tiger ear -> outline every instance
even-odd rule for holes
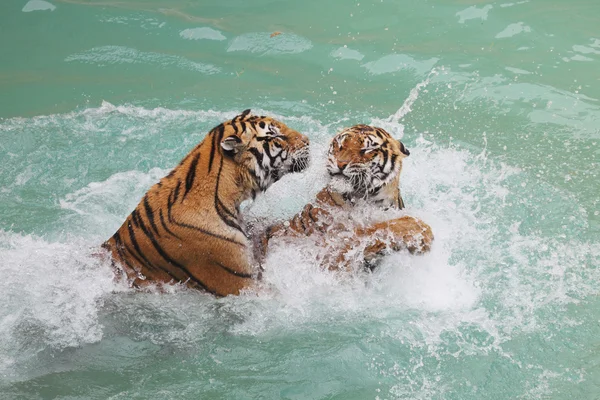
[[[235,154],[239,152],[239,151],[243,146],[242,141],[238,136],[232,135],[225,138],[221,141],[221,146],[223,150],[227,153],[231,154]]]
[[[407,149],[401,141],[399,141],[400,145],[400,150],[405,156],[409,156],[410,154],[409,150]]]

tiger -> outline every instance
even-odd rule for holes
[[[251,287],[259,279],[261,270],[253,260],[252,242],[249,238],[240,211],[241,202],[254,198],[287,173],[299,172],[307,168],[309,160],[309,138],[271,117],[251,115],[251,110],[245,110],[234,118],[213,128],[197,146],[193,148],[173,170],[150,188],[116,233],[101,246],[112,256],[113,266],[123,273],[131,287],[140,288],[152,283],[157,285],[181,283],[217,296],[239,295],[242,290]]]
[[[317,245],[326,248],[321,265],[331,270],[353,270],[356,261],[372,270],[383,255],[391,250],[396,251],[404,249],[417,254],[429,251],[434,237],[430,226],[418,218],[406,216],[364,226],[349,226],[344,222],[349,220],[360,204],[372,204],[385,209],[403,209],[405,205],[400,193],[400,175],[403,159],[411,154],[401,141],[395,139],[382,128],[359,124],[343,130],[332,138],[329,146],[326,165],[330,180],[327,186],[318,193],[314,202],[308,204],[290,220],[270,226],[261,233],[257,239],[258,257],[265,260],[269,241],[278,238],[286,240],[304,236],[318,238]]]

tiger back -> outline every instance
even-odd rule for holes
[[[278,121],[268,117],[251,115],[249,109],[231,120],[217,126],[165,177],[149,189],[140,202],[118,230],[102,247],[109,251],[116,265],[123,269],[132,286],[139,287],[151,283],[184,283],[191,287],[203,290],[218,296],[237,294],[243,289],[251,286],[258,273],[252,259],[252,251],[240,212],[240,205],[245,199],[253,198],[287,173],[300,171],[306,168],[308,161],[308,138]]]
[[[337,134],[331,141],[327,156],[327,169],[331,178],[329,184],[318,193],[315,200],[288,221],[271,226],[265,230],[260,239],[260,253],[263,258],[266,254],[268,243],[274,238],[291,238],[301,236],[319,236],[319,246],[328,247],[328,254],[323,262],[329,269],[348,268],[350,261],[348,255],[351,250],[359,245],[362,249],[363,261],[371,263],[386,251],[406,249],[414,253],[421,253],[429,250],[433,239],[431,228],[421,220],[410,216],[405,216],[365,226],[353,226],[348,223],[352,214],[360,204],[371,204],[386,208],[403,209],[404,205],[399,186],[403,159],[410,154],[404,145],[381,128],[360,124],[344,130]],[[343,241],[335,240],[341,235],[352,239]]]

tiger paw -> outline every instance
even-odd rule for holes
[[[388,230],[392,236],[390,245],[393,250],[398,250],[406,248],[412,253],[423,253],[429,251],[434,237],[432,231],[431,227],[420,219],[408,216],[400,217],[386,222]]]
[[[376,247],[372,249],[366,248],[373,253],[379,254],[387,248],[396,251],[407,249],[412,253],[423,253],[430,250],[433,239],[433,234],[430,226],[425,223],[422,220],[409,216],[402,217],[378,223],[366,228],[358,229],[357,234],[375,239],[375,243],[371,247]]]

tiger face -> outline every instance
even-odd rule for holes
[[[249,115],[251,110],[247,110],[225,124],[225,132],[221,144],[224,155],[231,157],[240,165],[248,169],[255,180],[260,190],[264,191],[273,183],[289,172],[300,172],[308,167],[309,159],[309,139],[305,136],[270,117]]]
[[[383,129],[361,124],[346,129],[339,133],[332,139],[328,153],[327,169],[332,179],[332,186],[339,192],[347,196],[365,198],[376,200],[384,200],[400,208],[404,208],[399,193],[399,176],[402,165],[402,160],[410,153],[400,141],[395,139]]]

